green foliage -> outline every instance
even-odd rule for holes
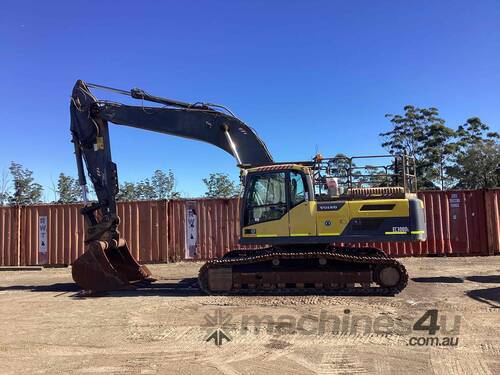
[[[383,138],[382,146],[388,149],[391,154],[402,153],[415,157],[416,161],[418,184],[420,189],[451,188],[476,188],[493,187],[499,185],[498,140],[500,136],[497,132],[491,132],[489,126],[476,117],[469,118],[465,124],[458,126],[456,131],[446,126],[444,120],[440,118],[438,110],[434,107],[423,109],[412,106],[404,106],[404,115],[385,115],[391,120],[392,130],[380,134]]]
[[[345,154],[339,153],[334,156],[333,160],[329,161],[328,166],[330,174],[336,177],[341,178],[346,178],[349,174],[350,169],[356,165],[352,164],[352,166],[349,159]]]
[[[234,197],[239,195],[240,187],[231,180],[227,174],[221,173],[211,173],[208,178],[204,178],[203,181],[207,187],[207,191],[205,194],[206,197],[213,198],[229,198]]]
[[[425,172],[425,178],[435,186],[439,186],[443,190],[451,186],[452,180],[446,173],[447,168],[449,168],[453,156],[458,146],[453,141],[455,133],[452,129],[447,127],[441,123],[437,123],[429,126],[426,130],[424,139],[422,142],[422,154],[421,163]]]
[[[461,148],[461,152],[469,147],[483,142],[488,139],[493,141],[498,140],[500,136],[498,133],[489,131],[490,129],[488,125],[484,123],[477,117],[472,117],[467,119],[465,124],[458,126],[456,134],[458,139],[456,144]]]
[[[409,105],[404,107],[404,115],[394,114],[385,114],[392,124],[393,129],[380,135],[384,139],[382,146],[388,149],[391,154],[398,154],[419,155],[422,148],[422,142],[424,138],[425,130],[431,123],[439,123],[443,120],[437,117],[438,113],[436,108],[423,109]]]
[[[360,170],[356,169],[357,165],[348,158],[344,153],[339,153],[334,156],[334,158],[328,162],[328,171],[329,175],[337,178],[339,186],[346,187],[349,181],[349,176],[351,176],[355,184],[362,184],[366,182],[366,179],[363,179],[362,174]]]
[[[465,189],[474,189],[491,188],[500,186],[500,144],[493,142],[480,142],[474,147],[469,147],[465,152],[461,153],[457,156],[457,165],[450,168],[449,174],[458,181],[455,187]]]
[[[129,182],[124,182],[124,183],[120,185],[118,193],[116,196],[116,200],[119,201],[127,201],[138,200],[139,198],[137,194],[136,187],[137,186],[133,183]]]
[[[10,183],[9,174],[6,169],[2,171],[2,175],[0,177],[0,206],[7,204],[10,200]]]
[[[392,173],[391,171],[379,166],[365,165],[365,172],[366,176],[362,176],[359,180],[367,184],[368,187],[377,187],[390,186],[391,182],[391,178],[385,175]]]
[[[65,175],[64,173],[60,173],[58,178],[57,191],[59,199],[58,198],[58,203],[72,203],[80,201],[82,196],[82,191],[80,186],[78,180],[70,176]]]
[[[167,174],[161,170],[156,170],[152,178],[151,183],[154,193],[155,199],[168,199],[179,198],[180,194],[175,191],[175,178],[173,173],[170,169]]]
[[[154,188],[152,184],[149,179],[150,178],[143,179],[145,180],[139,181],[136,185],[136,193],[139,200],[151,200],[156,199],[156,193]]]
[[[14,192],[9,198],[10,204],[20,204],[24,205],[37,203],[41,202],[41,199],[43,190],[42,186],[34,181],[33,175],[32,171],[15,162],[11,162],[9,169],[12,177]]]
[[[161,170],[156,170],[151,178],[152,179],[147,178],[136,183],[128,182],[124,182],[120,187],[119,192],[115,198],[119,201],[144,200],[171,199],[179,198],[180,194],[175,191],[175,177],[172,171],[170,169],[167,173]]]
[[[458,127],[457,131],[456,152],[453,159],[454,163],[447,170],[448,174],[455,182],[455,187],[460,188],[470,189],[491,188],[500,186],[500,145],[498,142],[500,135],[495,132],[490,132],[489,126],[476,117],[468,119],[465,124]]]
[[[429,189],[436,188],[437,182],[444,186],[443,171],[446,165],[447,159],[453,151],[449,146],[451,138],[454,134],[453,130],[445,126],[445,120],[439,117],[439,113],[438,109],[433,107],[427,108],[420,108],[410,105],[404,106],[404,115],[386,114],[392,125],[392,130],[379,134],[383,139],[382,146],[387,149],[392,154],[406,154],[415,158],[416,162],[416,172],[420,187]]]

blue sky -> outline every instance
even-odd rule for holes
[[[48,188],[61,171],[76,176],[69,131],[69,95],[76,79],[127,89],[138,86],[153,94],[188,101],[207,101],[225,104],[261,135],[277,161],[302,160],[312,157],[318,148],[325,156],[341,152],[352,155],[382,152],[378,135],[390,126],[384,114],[400,112],[405,104],[438,107],[450,126],[454,127],[470,116],[479,116],[495,130],[500,130],[500,5],[497,1],[475,1],[193,1],[189,2],[121,1],[3,1],[0,5],[0,112],[1,116],[0,169],[6,169],[12,159],[35,171],[35,178]],[[238,171],[231,156],[208,144],[112,125],[111,133],[114,159],[118,165],[120,181],[137,180],[150,176],[155,169],[172,169],[178,180],[177,189],[190,198],[204,193],[202,178],[213,172],[225,172],[236,178]],[[105,92],[96,92],[99,97],[126,100],[110,96]]]

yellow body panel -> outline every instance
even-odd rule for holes
[[[316,215],[317,227],[317,235],[322,236],[336,236],[340,235],[350,221],[349,208],[347,201],[339,210],[333,211],[318,211]]]
[[[317,201],[310,201],[299,204],[278,220],[274,220],[248,226],[244,228],[256,231],[251,234],[243,232],[243,237],[273,237],[290,236],[294,237],[301,236],[339,236],[347,226],[351,219],[362,218],[409,217],[409,204],[407,199],[369,199],[371,200],[345,201],[342,207],[337,210],[323,211],[317,211]],[[394,204],[394,208],[387,210],[378,210],[362,211],[361,208],[366,205],[383,205]],[[395,232],[386,232],[385,235],[396,234],[400,234]],[[338,204],[339,202],[333,201],[320,203],[327,203]],[[401,232],[401,234],[406,234],[406,232]]]
[[[297,206],[291,209],[289,213],[290,232],[290,236],[315,236],[317,232],[316,229],[316,222],[315,218],[316,214],[316,201],[307,201],[297,205]]]
[[[245,229],[251,230],[255,233],[249,234],[243,233],[243,237],[250,237],[248,238],[257,237],[257,238],[264,237],[274,237],[289,236],[289,212],[277,220],[273,220],[251,225],[245,227]]]
[[[370,200],[351,201],[347,202],[349,206],[349,211],[351,218],[374,218],[397,217],[409,217],[409,201],[406,199],[372,199]],[[389,210],[379,210],[361,211],[361,208],[366,205],[366,206],[373,205],[391,205],[393,204],[395,205],[393,209]]]

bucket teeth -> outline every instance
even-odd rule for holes
[[[143,281],[151,278],[151,273],[147,267],[138,263],[131,254],[125,241],[121,239],[118,242],[92,241],[87,244],[86,251],[72,264],[72,273],[73,279],[82,289],[92,291],[107,291],[125,289],[130,288],[130,283]]]

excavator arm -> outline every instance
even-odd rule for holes
[[[82,210],[86,223],[86,239],[87,251],[73,264],[73,277],[82,288],[90,290],[105,290],[116,289],[133,281],[139,281],[151,275],[146,268],[137,264],[120,236],[117,229],[119,222],[115,198],[119,189],[116,164],[112,160],[108,127],[108,122],[206,142],[220,148],[234,156],[239,166],[254,166],[274,163],[265,144],[252,129],[223,107],[218,105],[199,103],[191,104],[151,95],[138,88],[126,91],[88,83],[78,80],[73,89],[70,106],[72,140],[74,144],[79,180],[83,190],[83,197],[86,204]],[[89,88],[107,89],[140,100],[142,105],[133,106],[97,99]],[[87,185],[85,167],[97,197],[98,203],[87,204]],[[162,105],[161,107],[145,106],[143,102],[154,102]]]
[[[86,187],[86,180],[83,166],[85,162],[89,176],[94,187],[100,207],[104,214],[116,214],[115,197],[118,191],[116,164],[112,161],[108,128],[108,122],[166,134],[204,141],[222,149],[235,157],[238,165],[252,166],[273,163],[273,159],[264,143],[251,128],[233,115],[221,112],[206,104],[190,104],[152,96],[139,89],[134,89],[129,92],[115,89],[110,89],[129,95],[133,98],[160,103],[163,107],[134,106],[106,101],[97,100],[90,91],[89,87],[106,88],[103,86],[87,84],[80,80],[74,86],[70,105],[72,142],[74,143],[80,184]]]

